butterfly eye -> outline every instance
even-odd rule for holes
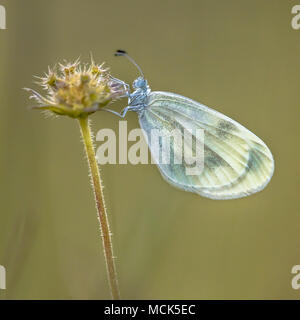
[[[135,80],[134,80],[133,84],[133,88],[135,89],[142,88],[146,88],[147,86],[147,82],[144,78],[140,77],[138,78]]]

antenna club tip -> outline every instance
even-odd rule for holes
[[[124,50],[116,50],[115,54],[113,55],[118,56],[122,56],[127,54],[128,53]]]
[[[134,59],[131,58],[125,50],[118,50],[115,52],[115,56],[123,56],[127,58],[132,64],[134,64],[139,71],[142,78],[144,78],[143,72],[142,71],[138,64],[136,63]]]

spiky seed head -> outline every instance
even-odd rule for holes
[[[39,78],[39,83],[47,93],[46,97],[31,89],[25,89],[31,92],[31,98],[35,99],[38,103],[34,108],[50,111],[60,115],[66,115],[75,118],[85,117],[99,110],[110,103],[126,94],[126,89],[122,82],[111,76],[108,69],[104,68],[103,64],[99,65],[95,64],[93,59],[89,65],[81,64],[79,59],[72,63],[59,64],[59,68],[50,68],[44,77]]]

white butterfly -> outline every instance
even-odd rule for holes
[[[213,199],[231,199],[244,197],[261,190],[267,185],[271,178],[274,170],[274,162],[272,154],[264,142],[251,132],[237,122],[218,112],[190,99],[180,95],[168,92],[151,92],[140,68],[130,56],[124,50],[117,50],[116,55],[126,57],[137,66],[141,74],[133,83],[134,92],[130,93],[129,86],[123,82],[127,89],[128,95],[128,105],[120,114],[111,110],[106,110],[124,117],[128,111],[136,111],[139,117],[140,125],[149,141],[151,130],[155,129],[171,131],[175,129],[186,130],[194,133],[198,129],[204,130],[204,170],[198,175],[186,175],[186,163],[178,164],[171,163],[167,164],[156,162],[163,177],[171,184],[178,188],[198,194]],[[152,156],[157,159],[157,150],[151,150]],[[176,153],[176,147],[173,143],[171,153]]]

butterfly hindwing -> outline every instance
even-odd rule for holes
[[[156,129],[165,132],[171,132],[177,128],[182,134],[185,130],[194,134],[198,128],[204,130],[204,140],[203,171],[198,175],[186,175],[187,164],[183,160],[182,164],[177,164],[172,161],[168,164],[164,164],[159,161],[159,150],[150,149],[153,156],[164,178],[173,185],[184,190],[194,192],[213,199],[229,199],[242,197],[258,191],[264,188],[271,178],[274,168],[274,161],[270,151],[264,142],[247,129],[235,121],[220,113],[188,98],[176,94],[165,92],[153,92],[149,95],[147,107],[139,113],[140,124],[146,135],[148,140],[151,140],[151,130]],[[173,156],[183,151],[182,146],[172,141],[170,151]],[[194,148],[185,144],[185,148]]]

